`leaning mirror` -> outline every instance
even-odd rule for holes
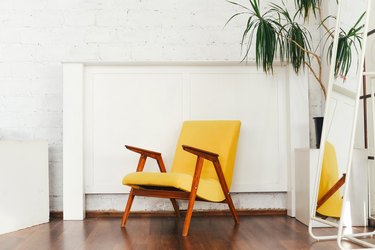
[[[343,238],[362,244],[351,231],[350,237],[347,229],[353,226],[364,226],[364,220],[367,220],[368,193],[367,188],[367,154],[355,153],[353,149],[363,71],[363,65],[370,5],[370,0],[340,0],[338,6],[338,12],[333,42],[327,40],[327,49],[330,56],[330,74],[326,104],[318,166],[311,217],[309,228],[312,237],[318,240],[339,238],[338,243]],[[314,223],[339,228],[336,235],[317,236],[312,230]],[[356,158],[364,159],[362,162]]]
[[[375,161],[374,159],[375,153],[375,99],[374,95],[375,89],[375,18],[370,18],[369,24],[365,61],[365,69],[367,73],[366,76],[366,95],[367,99],[366,103],[367,119],[368,125],[366,134],[368,139],[369,159],[369,177],[370,205],[370,216],[369,225],[373,227],[375,226]],[[371,7],[372,9],[372,16],[374,16],[375,5],[373,3]]]

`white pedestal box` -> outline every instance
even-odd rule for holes
[[[296,219],[306,225],[308,225],[310,217],[316,174],[318,165],[319,151],[318,149],[295,149],[295,172],[296,180],[295,185],[296,189]],[[351,224],[353,226],[367,226],[368,210],[368,187],[367,166],[368,162],[367,157],[367,150],[363,149],[354,149],[353,156],[353,164],[350,183],[350,192],[347,212],[350,212],[350,217],[346,217],[345,220],[347,225]],[[325,224],[314,222],[313,227],[327,227]],[[340,173],[338,177],[342,177]]]
[[[0,141],[0,234],[6,233],[43,223],[49,222],[49,185],[48,162],[48,146],[46,142],[28,142]]]

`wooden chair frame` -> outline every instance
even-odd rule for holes
[[[211,152],[185,145],[182,145],[184,150],[197,156],[194,175],[190,192],[166,190],[155,190],[131,188],[122,219],[121,227],[125,227],[127,220],[129,216],[131,207],[135,196],[143,196],[163,198],[169,198],[171,201],[177,217],[180,217],[180,211],[176,199],[189,200],[182,235],[187,236],[189,230],[192,214],[194,204],[196,200],[206,201],[201,199],[196,196],[204,160],[208,160],[212,162],[218,177],[222,189],[226,199],[221,203],[227,203],[235,223],[240,224],[239,219],[229,192],[229,189],[222,171],[219,159],[219,155]],[[125,147],[130,150],[140,154],[140,156],[136,172],[143,171],[147,157],[155,159],[159,165],[160,172],[165,173],[166,169],[162,157],[161,153],[139,148],[126,145]]]
[[[328,199],[342,187],[345,183],[346,178],[346,174],[343,174],[343,175],[334,185],[319,199],[317,203],[317,207],[316,209],[320,208]]]

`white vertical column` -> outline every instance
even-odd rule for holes
[[[83,111],[84,107],[83,103],[84,99],[84,87],[83,64],[79,63],[67,63],[63,65],[63,214],[64,220],[83,220],[85,217],[85,200],[83,164]]]
[[[287,209],[287,214],[292,217],[295,217],[296,202],[295,201],[295,168],[299,166],[295,166],[295,148],[309,148],[310,144],[309,139],[309,111],[308,88],[308,74],[305,72],[301,72],[297,76],[291,67],[289,67],[288,74],[288,95],[289,105],[288,103],[289,111],[289,146],[288,177]]]

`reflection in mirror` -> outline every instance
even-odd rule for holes
[[[375,17],[370,18],[369,25],[369,29],[366,50],[366,71],[375,73]],[[368,126],[369,150],[369,155],[374,156],[375,154],[375,125],[374,121],[375,119],[375,108],[374,98],[368,98],[367,105],[369,106],[368,113],[369,122]],[[369,164],[369,172],[370,194],[370,208],[371,206],[370,215],[370,225],[375,226],[375,165],[375,161],[370,159]],[[375,85],[375,74],[371,74],[367,76],[367,89],[367,94],[374,93]],[[371,12],[373,17],[375,12],[375,4],[372,4],[371,8],[372,8]]]
[[[317,213],[322,217],[327,217],[340,218],[341,214],[342,203],[342,199],[340,193],[336,191],[344,184],[345,180],[345,174],[339,179],[338,168],[336,153],[334,146],[330,142],[326,141],[322,166],[321,173],[319,189],[317,205]]]
[[[358,0],[354,2],[351,0],[341,0],[339,6],[338,15],[335,31],[335,42],[327,42],[329,54],[332,54],[330,75],[321,143],[318,172],[315,193],[315,201],[312,210],[312,219],[329,225],[338,227],[342,225],[343,221],[348,225],[346,212],[350,212],[349,210],[358,209],[354,206],[347,208],[347,189],[350,177],[354,138],[359,100],[360,84],[363,68],[364,46],[366,42],[367,26],[370,0]],[[363,210],[363,204],[359,204]]]
[[[369,107],[368,116],[372,118],[372,125],[371,123],[371,119],[369,119],[369,128],[368,132],[369,138],[369,144],[368,149],[370,157],[375,155],[375,100],[374,96],[375,90],[375,73],[374,75],[367,77],[367,83],[370,87],[370,93],[372,96],[369,101],[366,102],[370,104]],[[370,208],[369,225],[375,228],[375,160],[369,160],[368,165],[369,171],[369,190],[370,194],[369,197],[370,201],[369,202]],[[375,43],[371,43],[373,41],[375,41],[375,35],[373,39],[369,39],[370,43],[375,45]],[[375,68],[375,67],[366,67],[373,70],[370,72],[375,72]],[[375,55],[374,58],[375,60]]]

